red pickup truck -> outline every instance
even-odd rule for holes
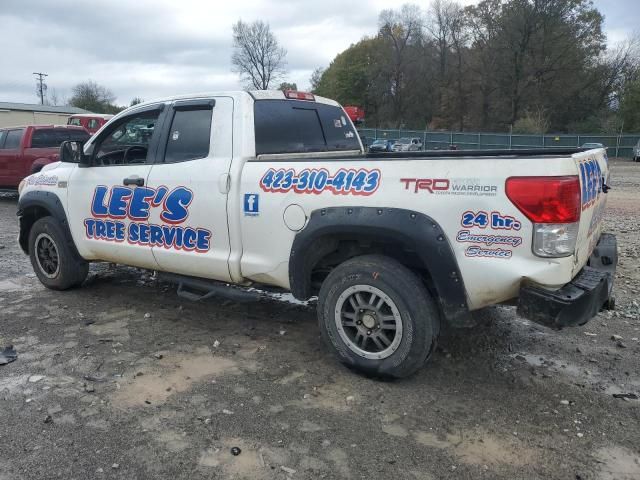
[[[15,190],[22,179],[31,174],[40,171],[44,165],[58,161],[60,143],[67,140],[85,142],[91,136],[84,128],[73,126],[34,125],[20,127],[11,127],[0,129],[0,189],[8,189]]]

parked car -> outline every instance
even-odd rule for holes
[[[606,148],[602,143],[592,142],[586,142],[588,143],[584,143],[580,148],[585,149],[591,149],[604,148],[606,151]]]
[[[369,152],[391,152],[393,148],[394,143],[392,140],[384,139],[376,139],[369,147]]]
[[[107,261],[158,271],[160,277],[179,284],[178,293],[188,299],[204,299],[230,284],[268,285],[289,290],[297,300],[316,296],[320,333],[335,357],[356,370],[380,376],[405,377],[420,368],[432,354],[443,322],[458,327],[474,325],[473,311],[494,304],[517,302],[519,315],[554,329],[585,324],[610,302],[617,261],[616,237],[603,232],[609,172],[603,151],[556,149],[449,151],[366,155],[352,122],[334,123],[344,112],[336,102],[309,94],[275,91],[253,91],[175,97],[137,105],[120,113],[85,143],[65,142],[61,147],[61,161],[22,181],[18,203],[19,241],[42,285],[60,291],[83,284],[91,261]]]
[[[60,143],[68,140],[84,142],[91,136],[84,128],[75,126],[34,125],[21,127],[11,127],[0,129],[0,189],[16,189],[22,179],[29,175],[40,171],[44,165],[58,161]]]
[[[67,123],[68,125],[79,126],[83,127],[91,134],[95,133],[110,119],[115,115],[103,114],[76,114],[69,117]]]
[[[633,155],[633,161],[637,162],[640,161],[640,139],[637,144],[633,147],[633,152],[632,157]]]
[[[416,137],[417,138],[401,138],[396,141],[393,147],[393,151],[401,152],[406,151],[418,151],[423,149],[423,143],[421,139]]]

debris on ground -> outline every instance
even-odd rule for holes
[[[631,393],[619,393],[611,395],[615,398],[622,399],[634,399],[634,400],[639,398],[637,394]]]
[[[0,365],[4,365],[12,362],[17,359],[17,352],[14,348],[13,345],[9,345],[0,351]]]
[[[241,451],[242,450],[238,447],[234,447],[236,446],[232,447],[230,451],[233,456],[237,456],[240,455]]]
[[[291,475],[296,473],[296,470],[285,466],[281,466],[281,470],[282,470],[287,473]]]

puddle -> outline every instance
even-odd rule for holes
[[[624,393],[637,393],[640,389],[640,380],[629,379],[623,384],[614,384],[604,377],[597,367],[589,365],[582,367],[563,360],[537,355],[522,353],[518,353],[508,356],[516,361],[520,361],[530,366],[548,370],[549,372],[562,374],[590,385],[597,391],[609,395]]]
[[[601,465],[598,477],[599,480],[636,480],[640,478],[640,457],[632,452],[622,447],[616,446],[603,448],[599,449],[595,456]]]
[[[468,435],[447,434],[440,436],[431,432],[415,431],[413,435],[417,443],[428,447],[440,449],[448,449],[464,463],[476,465],[492,465],[503,464],[520,467],[533,463],[539,455],[537,451],[525,447],[514,439],[509,438],[503,439],[482,431],[478,431]]]
[[[23,290],[23,288],[25,288],[11,280],[0,280],[0,292],[10,292]]]
[[[157,405],[165,402],[171,395],[189,390],[194,382],[197,382],[211,376],[219,376],[227,374],[238,374],[239,372],[235,362],[229,359],[204,354],[206,355],[168,355],[154,364],[153,368],[139,370],[144,375],[132,377],[128,382],[119,384],[121,388],[112,394],[112,403],[122,407],[131,407],[149,405]]]

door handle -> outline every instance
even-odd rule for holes
[[[126,186],[129,185],[135,185],[140,187],[144,185],[144,178],[135,176],[136,177],[129,177],[124,179],[122,183]]]

